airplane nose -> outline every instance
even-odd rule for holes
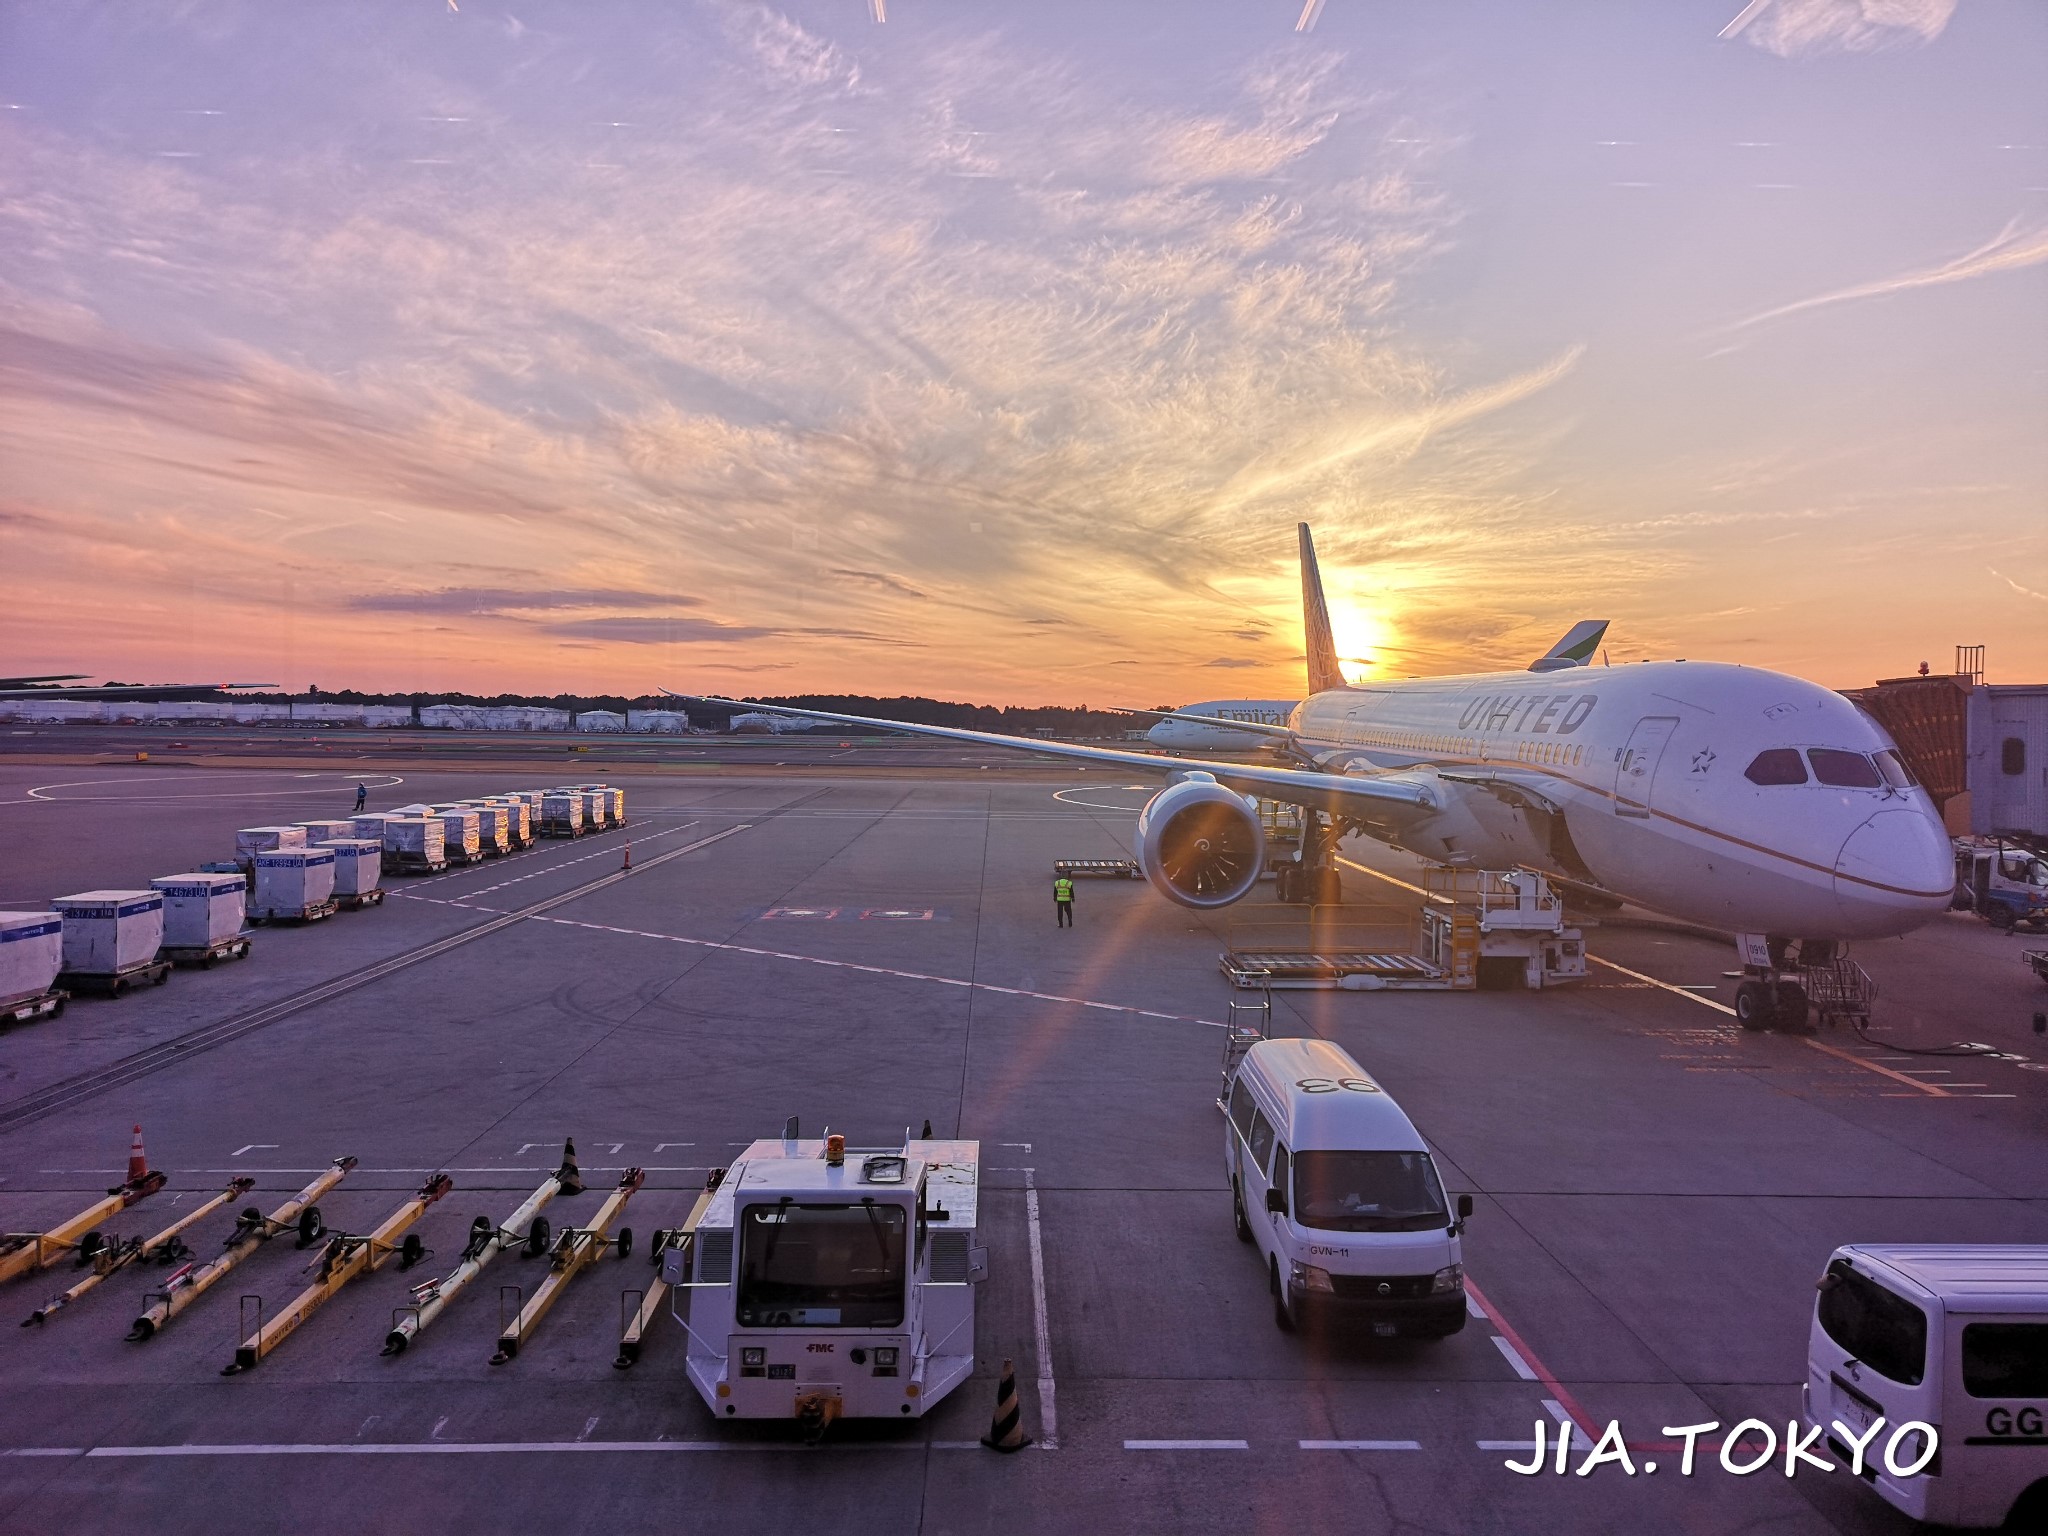
[[[1924,810],[1903,808],[1877,812],[1849,835],[1837,859],[1835,885],[1837,897],[1846,910],[1869,911],[1874,905],[1898,912],[1933,912],[1945,909],[1955,881],[1953,849],[1941,824]]]

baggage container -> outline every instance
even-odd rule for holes
[[[386,869],[393,872],[436,872],[446,868],[445,827],[439,818],[394,816],[386,817],[383,830],[383,846]]]
[[[249,908],[251,921],[314,921],[334,912],[335,858],[333,850],[324,848],[279,848],[256,854],[254,895]]]
[[[353,818],[309,821],[300,824],[306,833],[304,846],[313,847],[339,839],[353,838],[359,835],[355,830]]]
[[[477,820],[479,846],[485,856],[497,856],[508,852],[511,846],[508,808],[501,804],[489,803],[470,807]]]
[[[374,839],[382,843],[385,822],[399,814],[397,812],[359,815],[351,819],[351,832],[340,835],[345,837]]]
[[[476,862],[483,858],[478,813],[469,807],[440,810],[437,814],[444,827],[444,841],[446,858],[450,864],[463,864]]]
[[[555,790],[544,793],[540,831],[542,836],[575,838],[583,835],[586,828],[586,796],[572,790]]]
[[[381,887],[382,859],[382,840],[363,838],[342,838],[320,844],[335,854],[335,872],[334,895],[339,905],[352,909],[381,904],[384,894]]]
[[[63,917],[56,911],[34,912],[0,912],[0,1013],[13,1013],[33,1005],[51,994],[63,961]]]
[[[244,928],[247,888],[240,874],[191,872],[154,879],[150,884],[164,899],[163,946],[175,959],[186,958],[180,951],[207,953],[230,945]]]
[[[256,852],[279,848],[306,847],[308,841],[304,827],[294,825],[246,828],[236,832],[236,852],[238,861],[248,865]]]
[[[520,849],[530,846],[533,839],[533,809],[525,799],[517,796],[508,796],[493,802],[505,812],[507,844],[511,849]]]
[[[132,982],[147,979],[159,985],[171,967],[159,957],[163,934],[164,900],[159,891],[91,891],[53,900],[51,906],[62,915],[63,969],[60,978],[82,988],[96,988],[115,996]]]

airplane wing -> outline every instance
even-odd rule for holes
[[[1198,759],[1094,747],[955,728],[908,723],[776,705],[755,704],[708,696],[688,696],[665,689],[661,692],[675,698],[703,697],[704,701],[741,709],[1009,749],[1086,764],[1124,768],[1164,776],[1203,771],[1233,790],[1338,815],[1384,822],[1390,819],[1421,819],[1438,809],[1437,797],[1426,782],[1393,776],[1353,776],[1290,768]]]

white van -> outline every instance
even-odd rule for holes
[[[1980,1245],[1856,1245],[1837,1248],[1819,1282],[1801,1404],[1806,1426],[1822,1428],[1829,1451],[1847,1469],[1852,1453],[1836,1423],[1862,1438],[1882,1419],[1864,1452],[1862,1475],[1886,1501],[1919,1520],[1943,1525],[2048,1530],[2048,1246]],[[1898,1431],[1914,1420],[1935,1430],[1931,1457],[1923,1430]]]
[[[1442,1338],[1463,1328],[1466,1318],[1460,1238],[1472,1198],[1461,1194],[1453,1217],[1427,1145],[1398,1106],[1343,1049],[1320,1039],[1261,1040],[1244,1053],[1227,1092],[1226,1167],[1233,1191],[1239,1240],[1255,1245],[1267,1269],[1278,1327],[1290,1332],[1306,1314],[1370,1325],[1374,1334]]]

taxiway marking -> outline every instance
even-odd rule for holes
[[[1045,1280],[1039,1197],[1033,1168],[1025,1167],[1024,1176],[1033,1302],[1034,1341],[1037,1358],[1041,1445],[1047,1451],[1058,1449],[1058,1431]]]

